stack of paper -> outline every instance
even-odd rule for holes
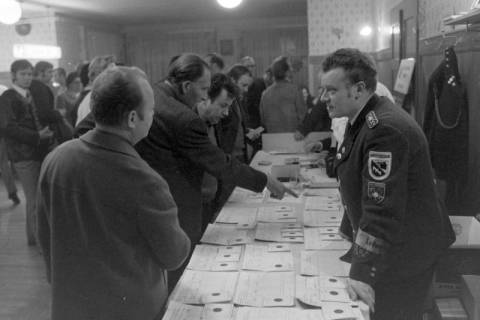
[[[241,271],[236,292],[234,299],[234,304],[241,305],[259,307],[290,306],[294,306],[295,286],[295,274],[292,272],[265,272]]]
[[[329,277],[310,277],[296,276],[296,298],[306,304],[313,306],[322,307],[324,302],[329,302],[350,303],[352,302],[348,294],[345,281],[339,278]]]
[[[350,248],[350,243],[346,241],[336,234],[327,234],[323,233],[323,228],[304,228],[305,242],[305,250],[346,250]]]
[[[302,251],[300,259],[300,272],[302,275],[317,276],[330,276],[345,277],[349,275],[350,265],[347,263],[340,260],[340,257],[345,254],[345,251],[327,250],[323,250],[319,251]]]
[[[230,302],[232,301],[238,276],[238,272],[211,272],[186,270],[183,275],[171,297],[170,300],[188,304],[198,304],[219,303]]]
[[[220,224],[209,224],[206,230],[201,239],[201,243],[221,245],[226,245],[228,246],[233,245],[244,244],[253,242],[252,238],[248,236],[247,230],[238,229],[233,226],[224,225]]]
[[[254,245],[246,245],[242,269],[247,270],[270,271],[294,271],[294,267],[293,256],[291,252],[270,252],[268,246]]]
[[[257,218],[257,208],[237,207],[225,206],[221,211],[215,220],[216,223],[228,224],[239,225],[243,227],[250,226],[255,226]]]
[[[364,318],[360,308],[358,304],[352,303],[341,303],[329,302],[325,302],[321,305],[323,312],[325,320],[363,320]]]
[[[275,308],[267,308],[245,307],[240,307],[236,313],[235,320],[301,320],[326,320],[323,315],[323,311],[321,309],[311,310],[304,310],[292,308],[285,308],[281,307]]]
[[[259,207],[258,212],[257,221],[262,222],[297,222],[297,217],[296,213],[295,208],[290,206],[282,205],[281,206],[263,207]]]
[[[300,224],[296,223],[258,223],[255,236],[255,239],[264,241],[285,242],[291,242],[302,243],[304,240],[304,235],[303,228]]]
[[[239,270],[239,263],[242,250],[242,246],[219,246],[201,245],[197,245],[189,262],[187,269],[202,271],[235,271]]]
[[[264,200],[265,195],[265,191],[261,193],[257,193],[241,188],[237,187],[232,194],[228,200],[228,203],[262,203]]]
[[[231,320],[232,318],[234,309],[232,304],[208,304],[204,306],[194,306],[171,301],[168,305],[168,307],[164,315],[163,320]]]

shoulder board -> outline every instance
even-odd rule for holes
[[[370,111],[366,116],[366,120],[367,126],[371,129],[375,127],[379,122],[379,121],[374,111]]]

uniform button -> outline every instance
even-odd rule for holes
[[[345,147],[342,147],[342,148],[341,152],[344,153],[345,151]]]
[[[373,279],[375,276],[375,274],[374,273],[370,273],[370,275]]]
[[[342,157],[343,156],[339,153],[337,153],[336,157],[339,161]]]

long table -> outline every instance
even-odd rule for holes
[[[314,168],[309,164],[322,162],[322,154],[280,154],[259,151],[251,162],[251,166],[266,173],[288,162],[300,163],[300,176],[287,183],[301,196],[297,199],[288,197],[281,201],[270,198],[268,191],[258,194],[237,188],[214,222],[207,229],[199,245],[195,249],[189,265],[169,298],[164,320],[175,319],[218,319],[239,320],[262,319],[323,319],[327,320],[348,319],[369,319],[369,308],[362,302],[349,300],[344,287],[349,265],[338,260],[351,245],[337,235],[339,219],[343,213],[336,180],[326,177],[325,167]]]

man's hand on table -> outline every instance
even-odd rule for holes
[[[270,191],[271,195],[271,197],[278,199],[282,199],[283,198],[285,193],[287,193],[295,197],[296,198],[298,198],[298,195],[290,189],[288,188],[282,183],[275,178],[269,175],[267,175],[267,183],[266,188]]]
[[[352,279],[348,279],[347,290],[351,299],[355,301],[359,299],[369,306],[371,312],[374,313],[375,297],[375,293],[372,287],[366,283]]]

